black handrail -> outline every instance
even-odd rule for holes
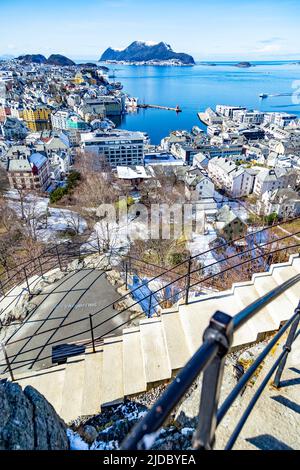
[[[199,374],[194,374],[195,370],[190,371],[190,365],[198,361],[200,366],[196,369],[204,373],[201,395],[198,425],[193,438],[193,449],[212,449],[214,442],[217,424],[217,413],[220,389],[222,383],[225,357],[231,346],[233,334],[237,330],[256,313],[267,305],[275,298],[299,281],[300,275],[296,275],[290,280],[273,289],[270,293],[253,302],[247,311],[243,310],[233,318],[221,312],[216,312],[213,316],[208,327],[204,332],[202,345],[170,385],[166,389],[160,399],[156,402],[148,413],[134,427],[121,445],[121,450],[149,449],[157,436],[157,432],[183,396],[188,390],[191,384]],[[271,377],[289,351],[286,347],[269,372],[248,406],[240,422],[237,426],[227,447],[231,448],[257,400]],[[271,349],[269,344],[266,351],[259,356],[255,363],[235,391],[231,393],[219,419],[223,417],[228,410],[240,389],[244,386],[257,368]],[[294,338],[296,329],[298,325],[300,316],[300,302],[294,314],[286,325],[282,327],[277,335],[276,341],[294,321],[298,323],[292,333],[293,337],[289,344]],[[238,320],[234,321],[237,316]]]
[[[217,425],[219,425],[222,420],[236,399],[242,391],[246,385],[255,373],[264,360],[283,335],[288,328],[292,325],[297,317],[298,313],[296,310],[296,313],[283,325],[272,339],[263,350],[252,364],[242,376],[234,388],[227,397],[222,404],[219,409],[217,413]]]
[[[175,270],[175,269],[189,261],[190,258],[193,260],[200,256],[208,253],[213,250],[217,250],[218,249],[229,245],[236,242],[258,234],[262,232],[267,230],[271,230],[276,227],[299,219],[299,215],[298,217],[291,218],[274,224],[270,226],[266,226],[259,230],[226,242],[220,244],[212,249],[209,249],[205,251],[192,256],[184,260],[171,268],[160,274],[166,274]],[[41,254],[38,258],[32,259],[22,265],[22,267],[13,277],[17,274],[21,272],[31,263],[41,259],[44,254],[49,253],[53,248],[56,252],[57,247],[68,246],[68,242],[64,244],[54,245]],[[99,235],[95,239],[89,240],[83,243],[83,245],[92,245],[96,240],[99,244]],[[82,243],[83,242],[76,242],[72,244],[72,249],[76,245],[82,246]],[[127,254],[127,258],[135,259],[128,255]],[[165,268],[159,266],[155,266],[163,269]],[[145,262],[146,265],[151,263]],[[97,247],[95,251],[97,253]],[[17,266],[20,267],[20,265]]]
[[[233,266],[231,266],[222,271],[213,274],[207,277],[200,280],[197,284],[201,284],[201,283],[223,274],[224,273],[231,270],[236,268],[246,263],[250,263],[257,258],[258,259],[265,256],[269,256],[270,253],[265,253],[267,254],[257,256],[256,258],[252,258]],[[133,307],[134,306],[139,304],[140,300],[133,304],[129,307],[126,307],[122,310],[117,312],[105,320],[93,326],[95,329],[104,324]],[[128,323],[128,321],[124,321],[124,322],[118,325],[101,336],[96,338],[96,341],[98,341],[105,335],[106,336],[112,333]],[[70,336],[64,337],[64,340],[72,339],[80,334],[81,335],[90,332],[90,329],[86,329],[86,330],[78,332]],[[63,328],[86,320],[86,318],[82,318],[77,320],[66,323],[61,327]],[[57,327],[53,328],[50,328],[40,333],[37,333],[36,336],[47,333],[57,331]],[[11,342],[8,344],[13,344],[27,339],[31,340],[31,336],[27,336]],[[23,363],[23,361],[14,361],[19,354],[19,353],[9,357],[9,359],[14,358],[13,360],[14,364]],[[283,247],[272,251],[271,253],[276,253],[277,252],[286,250],[287,247]],[[48,343],[48,347],[50,345],[56,344],[62,340],[56,340]],[[168,299],[173,298],[174,293],[168,298],[163,300],[158,304],[162,304],[168,300]],[[26,352],[37,350],[41,348],[38,346],[33,348]],[[288,248],[292,248],[300,246],[300,244],[296,244],[288,247]],[[143,300],[150,297],[154,293],[151,293],[144,297]],[[107,306],[98,311],[93,314],[94,316],[106,308]],[[177,294],[185,292],[185,288],[180,291]],[[138,317],[145,315],[142,313],[136,317]],[[161,289],[163,289],[167,286],[165,286]],[[206,266],[209,267],[210,265]]]
[[[194,279],[190,276],[195,272],[199,272],[199,270],[190,271],[191,264],[191,260],[211,251],[227,245],[232,242],[227,242],[224,244],[222,244],[214,248],[193,256],[188,259],[189,265],[189,271],[187,274],[180,277],[174,280],[168,284],[157,290],[154,294],[172,285],[180,280],[184,278],[188,280],[186,291],[186,298],[188,297],[188,293],[191,288],[200,283],[198,282],[190,286],[190,279]],[[147,284],[152,281],[172,271],[175,273],[174,269],[179,266],[186,262],[185,260],[174,267],[161,273],[153,278],[147,282]],[[282,240],[286,238],[293,237],[300,232],[295,232],[297,233],[289,234],[283,237],[277,238],[273,241],[259,246],[262,247],[272,243],[276,241]],[[238,240],[246,238],[248,236],[252,236],[265,230],[272,228],[277,225],[272,225],[274,226],[264,228],[258,231],[243,237],[240,237]],[[246,253],[252,251],[252,249],[249,249],[242,253],[238,253],[227,258],[228,260],[237,256],[241,256]],[[119,301],[126,298],[140,288],[138,287],[132,290],[131,294],[125,294],[124,296],[120,297]],[[30,285],[34,282],[28,283],[28,277],[25,269],[25,276],[29,291]],[[14,301],[14,299],[3,309],[2,313],[10,307]],[[218,264],[219,262],[226,261],[226,259],[222,259],[224,260],[219,260],[208,266],[212,266]],[[61,263],[56,244],[57,259],[58,257],[59,264],[61,267]],[[105,308],[109,308],[112,304],[110,304],[100,310],[97,314],[104,310]],[[18,330],[12,334],[8,340],[9,341],[16,333]],[[292,221],[290,220],[298,219],[298,217],[284,222],[285,223]],[[85,252],[86,256],[92,252]],[[52,246],[47,252],[54,248]],[[143,300],[146,300],[146,296]]]

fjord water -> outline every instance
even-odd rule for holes
[[[152,109],[141,109],[136,112],[125,115],[119,127],[130,130],[140,130],[148,133],[153,144],[158,144],[171,130],[182,129],[190,130],[195,124],[202,128],[196,112],[203,111],[208,107],[213,107],[217,104],[240,105],[253,109],[275,112],[286,112],[300,115],[300,64],[289,62],[253,62],[254,66],[250,68],[238,68],[232,63],[218,62],[215,66],[209,63],[188,67],[110,65],[110,75],[114,69],[115,79],[124,85],[123,91],[138,98],[141,103],[162,105],[174,107],[178,104],[183,112],[177,114],[172,111],[168,111]],[[297,93],[298,88],[298,95],[293,100],[291,96],[270,97],[262,101],[259,97],[259,93],[276,94],[282,93],[288,94]]]

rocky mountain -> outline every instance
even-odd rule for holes
[[[16,58],[24,64],[28,64],[32,63],[43,64],[47,62],[47,60],[45,56],[40,54],[28,54],[26,55],[22,55]]]
[[[137,62],[160,61],[177,60],[186,65],[191,65],[195,64],[193,57],[184,53],[177,53],[172,50],[171,46],[163,42],[160,42],[156,44],[140,41],[135,41],[123,50],[120,50],[109,48],[102,54],[100,61],[107,61],[111,60],[116,61]]]
[[[66,66],[72,66],[76,65],[72,60],[62,55],[58,54],[53,54],[48,58],[47,63],[51,65]]]
[[[63,66],[72,66],[76,65],[72,60],[64,56],[59,54],[55,54],[51,55],[48,59],[43,55],[39,54],[29,54],[25,55],[22,55],[16,58],[24,64],[36,63],[37,64],[45,64]]]

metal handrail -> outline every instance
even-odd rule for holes
[[[227,397],[222,404],[219,409],[217,413],[217,425],[219,425],[226,414],[236,399],[242,391],[252,377],[255,373],[261,364],[286,331],[291,325],[297,317],[298,313],[297,311],[280,329],[272,339],[263,350],[252,364],[242,376],[234,388]]]
[[[245,260],[233,266],[230,266],[222,271],[214,273],[198,281],[194,284],[190,285],[191,288],[221,275],[233,269],[256,260],[287,249],[299,247],[300,243],[277,249],[265,254],[260,254],[256,257]],[[126,307],[116,313],[110,317],[94,326],[95,329],[134,307],[139,305],[141,301],[149,299],[152,296],[173,285],[177,282],[181,280],[187,279],[188,274],[184,274],[175,280],[154,291],[133,303],[130,307]],[[106,309],[127,298],[140,289],[140,286],[139,286],[125,294],[116,300],[106,305],[92,314],[92,317],[100,314]],[[216,264],[217,264],[227,260],[223,259],[215,263],[215,262],[199,269],[198,272],[207,269]],[[80,318],[82,319],[72,321],[65,324],[64,326],[68,326],[79,323],[86,320],[85,318]],[[172,294],[168,297],[163,299],[159,304],[161,304],[173,298],[175,294]],[[53,327],[52,329],[44,330],[42,334],[51,332],[55,330]],[[186,287],[176,293],[177,295],[186,292]],[[12,344],[16,342],[23,341],[26,337],[9,343]],[[239,254],[232,255],[231,258],[240,256],[244,253],[237,253]],[[291,237],[288,235],[283,237],[284,239]],[[272,244],[274,241],[266,243],[266,245]],[[119,327],[118,325],[114,330]],[[30,336],[26,338],[32,338]]]
[[[285,249],[299,247],[300,243],[290,246],[277,249],[265,254],[259,254],[256,258],[252,258],[237,264],[229,267],[222,271],[213,274],[203,279],[199,280],[197,284],[199,284],[223,274],[244,264],[252,262],[252,261],[277,252],[287,250]],[[94,326],[94,330],[104,324],[128,310],[134,306],[139,304],[140,300],[128,307],[126,307],[120,311]],[[128,323],[128,321],[125,321],[118,325],[101,336],[96,338],[94,340],[98,342],[105,336],[107,336]],[[64,337],[64,340],[69,340],[81,334],[90,333],[90,329],[86,329],[86,330],[78,332],[70,336]],[[61,326],[62,328],[85,321],[86,321],[86,318],[82,318],[77,320],[66,323]],[[57,331],[57,327],[53,328],[50,328],[40,333],[36,333],[36,336],[43,334]],[[8,357],[16,364],[23,363],[24,361],[14,361],[19,354],[19,353]],[[27,339],[30,340],[32,336],[27,336],[11,342],[8,344],[13,344]],[[162,300],[159,305],[174,297],[174,293],[167,298]],[[56,344],[62,340],[56,340],[51,342],[47,342],[47,346]],[[149,298],[158,291],[155,292],[147,295],[142,300]],[[40,345],[34,348],[31,348],[28,352],[40,349]],[[186,291],[186,287],[178,292],[177,295]],[[106,308],[108,306],[93,314],[94,316]],[[137,318],[144,315],[143,311]],[[158,290],[163,290],[166,286],[162,287],[164,288]],[[211,265],[207,265],[206,269]],[[89,338],[88,342],[90,342]]]
[[[266,350],[259,356],[246,376],[229,397],[222,410],[217,424],[217,411],[220,391],[223,375],[225,358],[231,346],[234,332],[254,316],[253,315],[269,304],[275,298],[300,280],[300,275],[297,275],[273,289],[270,293],[253,302],[248,310],[244,309],[233,318],[221,312],[216,312],[211,319],[210,323],[203,336],[203,343],[187,364],[163,393],[160,399],[156,402],[148,413],[134,427],[121,445],[121,450],[149,449],[157,436],[158,431],[200,372],[204,373],[201,395],[198,425],[193,438],[193,449],[213,449],[217,425],[225,414],[241,389],[250,378],[272,348],[269,344]],[[290,325],[294,325],[290,332],[290,336],[287,342],[288,345],[273,366],[254,396],[234,431],[226,448],[231,448],[257,400],[273,374],[280,365],[288,353],[294,339],[300,316],[300,301],[294,315],[280,330],[276,337],[276,341],[280,338]],[[191,364],[197,364],[197,360],[200,366],[191,368]],[[237,316],[238,320],[234,321]]]
[[[202,255],[206,254],[213,250],[217,250],[218,249],[229,245],[236,242],[258,234],[267,230],[271,230],[276,227],[299,219],[299,215],[298,217],[294,217],[262,228],[257,231],[242,236],[220,244],[212,249],[209,249],[205,251],[192,256],[186,259],[169,269],[164,271],[165,272],[160,275],[165,274],[172,272],[176,273],[174,270],[180,266],[191,260],[195,259]],[[68,245],[67,244],[63,244],[55,245],[51,247],[44,252],[35,259],[27,262],[22,267],[13,277],[17,274],[23,271],[26,266],[35,261],[40,260],[44,253],[48,253],[52,250],[62,246]],[[86,245],[88,244],[92,246],[93,242],[97,241],[99,246],[99,238],[98,235],[95,239],[89,240],[84,243]],[[83,242],[76,242],[71,246],[77,245],[81,246]],[[154,267],[158,267],[164,269],[163,267],[152,264]],[[135,259],[128,255],[127,255],[128,258]],[[151,264],[146,261],[145,264]]]

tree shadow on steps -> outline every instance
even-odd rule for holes
[[[270,398],[274,399],[273,400],[287,407],[296,413],[300,414],[300,405],[295,402],[290,400],[285,397],[281,396],[274,396]]]
[[[268,434],[263,434],[265,435],[262,435],[250,438],[247,438],[246,441],[250,443],[256,447],[261,450],[293,450],[292,448],[287,445],[283,442],[272,436]]]

